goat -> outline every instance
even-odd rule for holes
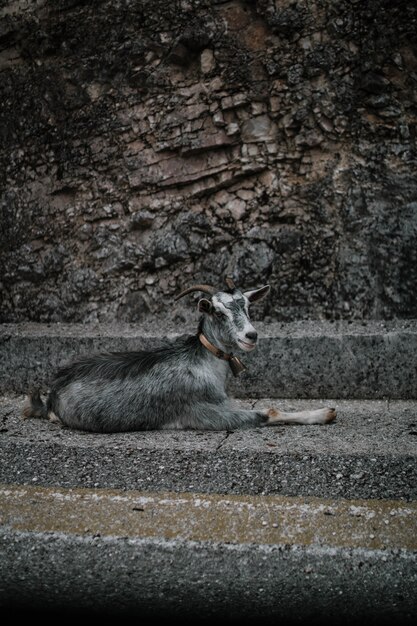
[[[199,299],[198,306],[201,317],[196,335],[179,338],[152,351],[140,351],[109,353],[83,357],[59,370],[56,375],[45,405],[37,389],[29,395],[22,417],[48,418],[72,429],[97,432],[112,432],[169,429],[229,430],[281,423],[324,424],[333,421],[337,415],[334,408],[328,408],[287,414],[274,409],[264,411],[244,409],[234,405],[224,389],[230,368],[235,376],[246,368],[232,350],[239,349],[244,352],[252,351],[256,347],[257,333],[249,318],[249,306],[259,301],[270,292],[269,285],[243,292],[236,288],[231,278],[226,277],[227,290],[220,291],[206,284],[193,285],[180,293],[175,300],[196,291],[210,295]]]

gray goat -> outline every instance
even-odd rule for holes
[[[81,358],[58,371],[45,405],[38,390],[31,393],[23,412],[23,417],[47,418],[57,421],[70,428],[98,432],[112,432],[169,429],[192,429],[215,430],[245,428],[279,423],[322,424],[332,422],[336,416],[335,410],[330,408],[292,413],[285,413],[272,409],[265,411],[244,409],[233,405],[226,392],[224,385],[230,368],[235,376],[244,369],[242,362],[231,352],[237,348],[247,353],[255,348],[258,334],[249,320],[249,306],[265,297],[270,289],[268,285],[257,289],[243,292],[237,289],[230,278],[226,278],[227,290],[219,291],[208,285],[195,285],[181,292],[176,299],[195,291],[203,292],[211,297],[199,299],[198,308],[202,314],[196,335],[176,340],[152,351],[138,351],[100,354]]]

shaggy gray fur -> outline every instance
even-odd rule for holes
[[[36,390],[29,398],[29,403],[24,412],[25,417],[57,417],[65,426],[75,429],[99,432],[111,432],[179,428],[220,430],[256,426],[268,420],[266,413],[235,408],[225,392],[225,384],[229,369],[228,362],[217,358],[201,344],[198,335],[202,332],[210,342],[228,354],[239,348],[248,351],[255,347],[257,335],[249,319],[248,310],[250,303],[259,300],[269,292],[269,286],[259,289],[244,293],[236,289],[214,294],[210,299],[202,298],[199,302],[199,309],[202,314],[197,335],[178,339],[152,352],[145,351],[103,354],[82,358],[57,372],[45,406]]]

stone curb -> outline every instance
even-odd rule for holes
[[[417,320],[408,320],[400,322],[362,323],[299,322],[291,324],[256,324],[260,337],[256,352],[243,356],[248,369],[239,379],[230,380],[230,392],[238,397],[253,398],[380,398],[417,399]],[[40,386],[44,389],[56,368],[79,354],[100,351],[147,349],[159,345],[162,340],[160,329],[134,326],[42,324],[2,324],[0,330],[0,393],[24,393],[31,385]],[[167,323],[164,336],[171,340],[179,333]],[[194,333],[194,328],[182,330],[184,334]]]
[[[415,588],[417,577],[415,542],[415,503],[410,505],[395,501],[349,501],[275,497],[243,497],[74,489],[5,486],[1,485],[2,523],[0,530],[0,601],[4,606],[57,609],[63,612],[75,607],[109,615],[175,618],[255,618],[288,620],[296,615],[298,623],[352,623],[366,618],[371,623],[411,621],[417,607]]]
[[[23,395],[0,398],[0,475],[4,498],[0,531],[0,603],[6,615],[26,608],[32,614],[109,616],[157,619],[223,619],[263,621],[268,623],[353,624],[411,623],[417,608],[415,591],[417,579],[415,511],[417,492],[416,401],[337,400],[338,419],[329,426],[283,426],[230,432],[172,431],[105,435],[70,431],[44,420],[20,420]],[[311,407],[312,400],[287,400],[278,403],[285,411]],[[269,406],[275,399],[244,401],[253,406]],[[245,524],[236,506],[244,509],[249,516]],[[273,526],[278,515],[285,526]],[[184,526],[174,531],[179,518]],[[203,514],[192,517],[195,507]]]
[[[155,431],[109,434],[86,433],[64,429],[45,420],[20,420],[20,415],[24,400],[23,396],[2,397],[0,404],[0,481],[6,483],[21,483],[70,487],[117,488],[239,494],[272,494],[316,496],[321,497],[417,499],[417,403],[413,401],[355,401],[341,400],[335,403],[339,414],[336,421],[326,426],[305,426],[287,425],[232,431]],[[286,400],[278,403],[285,410],[300,410],[309,406],[322,406],[326,401]],[[276,405],[276,401],[265,399],[248,403],[259,407]]]

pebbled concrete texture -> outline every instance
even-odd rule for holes
[[[260,337],[257,351],[243,357],[248,370],[237,379],[230,380],[230,392],[238,397],[253,398],[376,398],[417,399],[417,320],[403,320],[388,322],[297,322],[285,324],[255,323]],[[148,349],[160,344],[162,337],[160,327],[128,325],[2,324],[0,328],[0,393],[14,392],[23,394],[32,385],[46,389],[55,369],[79,354],[101,351]],[[195,328],[177,328],[168,320],[163,334],[171,341],[176,335],[195,333]]]
[[[35,610],[56,609],[60,617],[67,617],[71,610],[90,612],[92,616],[149,618],[210,620],[216,618],[236,621],[260,619],[272,623],[310,623],[341,624],[364,623],[374,624],[413,623],[416,609],[416,562],[414,557],[397,550],[384,552],[320,547],[303,548],[297,545],[242,545],[204,542],[198,543],[159,539],[131,539],[127,537],[66,535],[59,533],[14,533],[6,529],[0,536],[2,555],[0,563],[3,603],[6,609],[28,608],[33,616]]]
[[[19,395],[3,397],[0,404],[0,481],[4,482],[75,487],[99,487],[239,494],[276,494],[332,497],[417,499],[417,403],[413,401],[336,401],[338,416],[335,422],[326,426],[283,425],[230,432],[176,431],[99,434],[68,430],[44,420],[20,420],[24,397]],[[286,411],[329,404],[327,400],[265,400],[240,401],[247,406],[278,406]]]
[[[417,479],[416,321],[365,324],[296,323],[257,326],[261,336],[257,353],[244,358],[250,371],[229,386],[241,405],[260,408],[273,407],[288,411],[335,405],[338,419],[328,426],[283,425],[230,432],[177,431],[98,434],[71,431],[44,420],[20,420],[25,391],[32,382],[43,385],[54,368],[80,352],[151,347],[161,340],[159,329],[130,326],[0,325],[0,483],[0,604],[2,616],[14,618],[19,610],[30,616],[116,616],[158,622],[162,619],[218,619],[289,624],[413,623],[417,607],[416,519]],[[169,338],[187,330],[167,326]]]
[[[374,624],[392,620],[411,622],[417,606],[415,587],[417,580],[415,526],[416,506],[395,501],[349,501],[278,497],[217,496],[101,490],[1,486],[2,520],[0,531],[0,598],[6,607],[18,603],[20,607],[59,609],[63,612],[74,607],[101,613],[147,617],[218,618],[309,621],[334,624],[365,619]]]
[[[281,545],[291,544],[351,548],[393,549],[417,551],[417,502],[405,502],[398,500],[335,499],[311,497],[301,497],[160,492],[105,489],[46,487],[30,485],[0,485],[0,524],[18,532],[59,532],[81,535],[178,539],[189,541],[205,541],[246,544]]]

